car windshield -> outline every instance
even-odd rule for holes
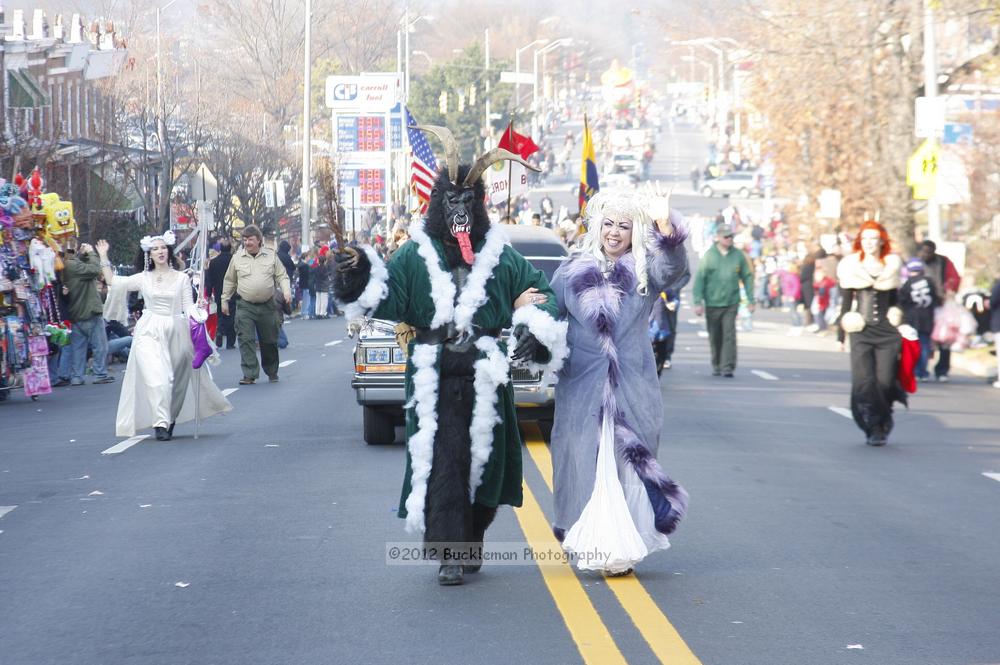
[[[567,254],[567,250],[561,243],[542,240],[526,240],[514,240],[511,245],[535,267],[543,272],[550,281],[556,269]]]

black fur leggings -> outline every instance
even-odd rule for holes
[[[471,447],[470,428],[475,397],[473,382],[474,374],[475,348],[466,354],[445,350],[442,355],[438,405],[438,428],[435,436],[432,469],[429,479],[425,508],[426,529],[424,539],[428,543],[481,543],[486,530],[494,519],[497,509],[470,502],[469,495],[469,478],[471,462]]]

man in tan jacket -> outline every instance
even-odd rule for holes
[[[259,376],[261,364],[271,383],[278,381],[279,354],[277,345],[279,324],[278,315],[274,300],[276,289],[280,289],[286,302],[291,302],[291,296],[289,279],[284,267],[274,251],[262,246],[263,239],[260,229],[254,225],[248,225],[243,232],[243,248],[235,253],[225,275],[221,304],[223,314],[229,315],[229,301],[235,293],[236,300],[235,324],[241,357],[242,379],[238,382],[242,385],[253,384]],[[255,345],[259,340],[260,362],[258,363]]]

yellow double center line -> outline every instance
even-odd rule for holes
[[[555,566],[539,566],[543,578],[585,662],[603,665],[627,662],[570,565],[563,563]],[[606,582],[654,654],[661,662],[673,665],[701,665],[699,661],[636,577],[632,575],[627,577],[606,578]],[[515,513],[528,542],[537,551],[546,551],[559,548],[541,508],[527,484],[524,485],[524,504]],[[529,452],[548,487],[552,492],[552,463],[550,453],[536,424],[527,422],[522,429]]]

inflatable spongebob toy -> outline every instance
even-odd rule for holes
[[[42,209],[45,215],[47,233],[54,239],[61,240],[77,234],[77,225],[74,217],[72,201],[62,201],[57,193],[47,193],[41,195]]]

